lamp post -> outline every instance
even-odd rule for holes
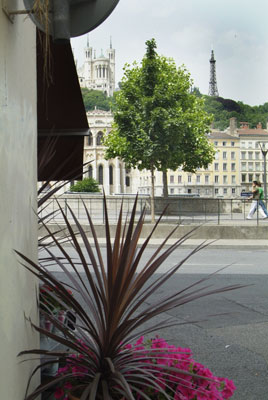
[[[267,207],[267,187],[266,170],[266,157],[268,150],[267,148],[266,150],[265,143],[263,142],[258,142],[259,145],[263,156],[264,166],[264,191],[265,203]]]

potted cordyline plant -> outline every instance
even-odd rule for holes
[[[65,222],[67,231],[66,237],[59,239],[44,222],[50,243],[45,248],[47,255],[35,263],[17,251],[21,264],[48,286],[65,309],[71,311],[76,320],[70,324],[62,322],[47,312],[47,317],[58,330],[58,335],[30,322],[34,329],[63,345],[68,351],[50,351],[35,349],[22,351],[19,356],[34,355],[42,355],[49,356],[49,364],[60,362],[61,368],[51,381],[40,385],[29,394],[29,386],[32,376],[40,371],[41,365],[37,366],[29,379],[25,400],[35,400],[40,394],[53,387],[55,399],[126,400],[146,399],[159,400],[165,399],[186,400],[213,399],[217,400],[230,398],[234,390],[232,381],[216,377],[207,369],[193,360],[190,349],[183,349],[168,345],[163,339],[156,337],[150,340],[143,338],[163,327],[173,326],[176,322],[169,320],[156,324],[153,318],[162,313],[203,296],[235,289],[242,286],[236,285],[210,290],[200,286],[208,277],[175,293],[167,293],[156,302],[148,304],[149,297],[179,270],[182,265],[189,257],[207,245],[203,243],[166,272],[155,279],[151,279],[168,256],[190,236],[191,232],[179,239],[172,245],[165,247],[174,230],[168,236],[144,265],[139,267],[145,250],[161,219],[161,216],[142,245],[138,245],[144,221],[145,208],[135,225],[136,199],[129,220],[122,221],[122,205],[118,219],[114,241],[111,240],[107,206],[105,201],[106,260],[103,259],[95,230],[88,211],[85,205],[85,209],[92,234],[94,246],[90,244],[87,234],[70,208],[69,208],[76,230],[72,227],[63,210],[59,207]],[[68,282],[61,282],[49,271],[49,267],[53,262],[63,271]],[[76,255],[72,258],[64,246],[66,240],[71,243]],[[56,246],[61,256],[55,256],[50,246]],[[83,242],[82,246],[78,238],[78,233]],[[68,293],[71,287],[73,294]]]

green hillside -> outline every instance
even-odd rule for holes
[[[251,128],[255,128],[260,121],[265,129],[268,119],[268,102],[262,105],[258,106],[250,106],[239,101],[237,102],[233,100],[229,99],[225,99],[221,97],[214,97],[203,95],[205,108],[206,111],[214,115],[214,129],[225,130],[229,125],[229,121],[231,117],[237,117],[238,127],[240,122],[248,122],[250,127]]]

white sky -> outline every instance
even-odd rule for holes
[[[123,74],[123,67],[125,63],[140,62],[145,52],[145,41],[152,38],[156,39],[158,54],[173,58],[178,66],[184,64],[190,73],[194,81],[194,85],[198,87],[203,94],[208,94],[210,67],[209,61],[212,47],[215,55],[217,83],[219,95],[225,98],[243,101],[245,104],[260,105],[268,101],[268,0],[120,0],[114,11],[102,24],[89,34],[90,45],[95,49],[98,57],[102,48],[105,53],[109,46],[111,35],[113,47],[116,51],[116,82],[120,81]],[[72,39],[73,52],[79,66],[84,62],[84,51],[87,41],[87,35]]]

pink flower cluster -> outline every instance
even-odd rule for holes
[[[144,362],[149,363],[154,372],[155,379],[158,383],[159,387],[164,390],[175,400],[217,400],[230,399],[236,388],[232,380],[227,379],[214,376],[210,370],[203,365],[195,361],[192,357],[192,351],[188,348],[176,347],[167,343],[164,339],[157,337],[144,343],[144,337],[142,337],[133,345],[127,345],[127,348],[132,349],[136,355],[142,358]],[[147,394],[149,394],[152,399],[157,400],[163,397],[160,391],[155,391],[153,395],[148,387],[144,386],[143,391]],[[165,369],[164,366],[173,367],[172,370]],[[137,395],[137,400],[141,399],[141,396]],[[199,376],[191,375],[194,374]]]
[[[73,377],[69,380],[64,382],[62,386],[57,388],[54,394],[55,399],[60,400],[68,400],[68,393],[75,385],[79,380],[79,378],[82,378],[87,374],[88,370],[84,367],[72,362],[72,359],[82,359],[85,357],[81,354],[78,355],[70,355],[69,359],[68,357],[65,366],[58,369],[57,375],[59,376],[66,373],[72,373]]]
[[[146,379],[141,385],[140,390],[153,400],[159,400],[164,398],[160,391],[163,390],[174,400],[223,400],[231,398],[236,388],[232,380],[227,379],[214,376],[210,370],[203,365],[193,360],[191,350],[187,348],[176,347],[167,343],[164,339],[157,337],[145,342],[142,336],[134,345],[128,344],[123,348],[131,350],[131,358],[140,359],[144,369],[149,367],[150,371],[158,385],[158,389],[152,389],[151,385],[146,385]],[[54,395],[56,400],[68,400],[67,394],[75,382],[87,374],[86,368],[71,362],[73,358],[82,358],[85,356],[79,355],[72,355],[67,360],[66,366],[58,370],[58,376],[67,372],[72,372],[74,380],[70,380],[57,389]],[[140,400],[143,398],[137,393],[135,399]],[[133,371],[128,372],[131,375]]]

